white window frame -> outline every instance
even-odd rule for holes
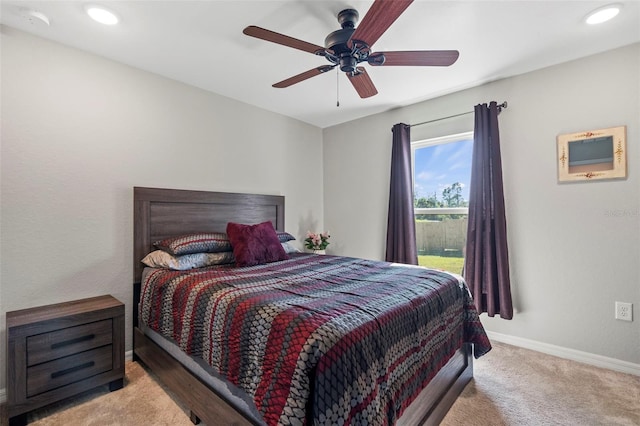
[[[412,178],[412,190],[415,189],[415,151],[421,148],[443,144],[449,143],[471,138],[472,140],[473,138],[474,131],[465,132],[427,139],[411,142],[411,156]],[[468,207],[446,207],[444,208],[414,208],[414,214],[468,214]]]

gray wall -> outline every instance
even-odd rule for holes
[[[307,229],[322,229],[322,174],[306,174],[306,159],[322,157],[321,129],[170,80],[1,26],[2,124],[1,136],[0,345],[0,397],[5,386],[6,344],[5,315],[7,311],[110,293],[127,304],[127,324],[131,324],[132,280],[132,216],[133,186],[141,186],[286,195],[286,229],[301,241]],[[128,325],[126,349],[131,349],[131,329]]]
[[[476,103],[508,100],[509,106],[500,117],[512,287],[516,312],[512,321],[481,315],[486,328],[494,332],[632,363],[640,364],[640,168],[640,43],[601,54],[499,81],[439,98],[329,128],[323,130],[324,156],[325,226],[332,231],[332,253],[378,259],[384,258],[392,125],[399,122],[412,124],[471,110]],[[622,125],[627,125],[628,179],[558,184],[557,179],[556,135]],[[473,115],[412,128],[412,140],[473,130]],[[636,318],[632,323],[614,320],[614,301],[634,302]]]

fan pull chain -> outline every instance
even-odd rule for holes
[[[338,107],[340,106],[339,99],[339,71],[337,67],[336,68],[336,83],[337,91],[336,89],[337,97],[336,107]]]

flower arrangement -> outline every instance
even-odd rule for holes
[[[320,233],[314,233],[309,231],[305,240],[305,248],[313,250],[324,250],[330,244],[328,240],[329,240],[330,236],[329,232],[327,231]]]

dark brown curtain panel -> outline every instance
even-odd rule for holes
[[[504,319],[512,319],[513,312],[510,283],[506,224],[498,120],[499,109],[496,102],[491,102],[488,107],[486,103],[475,106],[474,142],[470,188],[469,215],[464,272],[464,276],[473,296],[478,313],[485,312],[492,317],[497,314]]]
[[[392,130],[393,136],[389,205],[387,233],[386,261],[418,265],[415,224],[411,159],[410,126],[402,123],[393,126]]]

